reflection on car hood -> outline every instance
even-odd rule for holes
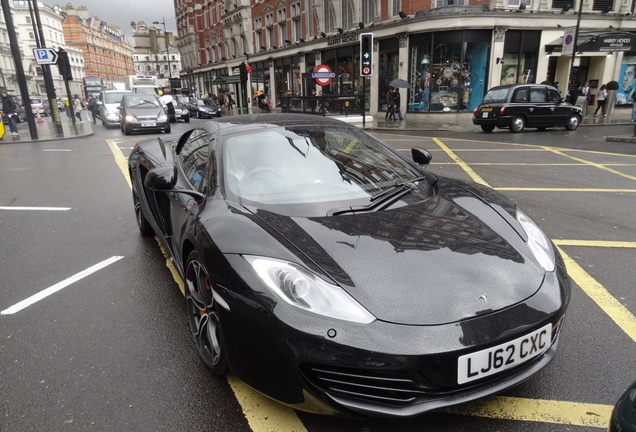
[[[435,197],[410,206],[392,210],[340,216],[307,218],[282,216],[266,212],[257,212],[265,221],[298,247],[306,256],[327,273],[381,321],[414,325],[430,325],[452,322],[501,309],[522,301],[537,291],[543,281],[544,273],[518,234],[501,216],[481,200],[459,188],[446,184],[446,190]]]

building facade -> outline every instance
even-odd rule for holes
[[[83,52],[85,63],[85,76],[100,76],[106,87],[111,88],[114,82],[123,82],[125,77],[135,73],[133,61],[133,49],[131,44],[118,26],[112,26],[96,17],[90,17],[87,8],[79,5],[76,9],[68,2],[61,10],[65,17],[62,24],[64,35],[68,46]]]
[[[191,92],[216,94],[228,91],[251,95],[259,91],[267,92],[276,106],[284,95],[335,94],[361,94],[359,34],[373,33],[373,76],[366,79],[367,107],[372,114],[386,109],[384,97],[391,79],[400,78],[410,82],[402,94],[402,109],[412,112],[455,112],[474,109],[490,87],[509,82],[559,82],[563,95],[588,81],[597,89],[608,81],[618,81],[617,103],[630,103],[636,64],[636,25],[633,0],[367,0],[229,0],[222,2],[175,0],[175,13],[183,63],[182,78]],[[337,76],[327,86],[318,85],[310,74],[320,65],[329,67]],[[251,70],[246,87],[236,77],[241,62],[249,63]],[[572,48],[572,35],[578,27],[576,49],[570,55],[567,50]],[[251,103],[245,99],[239,106]]]
[[[149,27],[143,22],[136,23],[132,22],[131,27],[133,32],[134,48],[133,58],[135,74],[140,75],[153,75],[157,76],[161,87],[166,89],[171,88],[170,83],[171,78],[177,89],[181,87],[179,78],[182,67],[181,58],[179,51],[176,47],[177,43],[172,33],[156,27],[154,25]]]

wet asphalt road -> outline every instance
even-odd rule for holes
[[[472,406],[459,412],[437,413],[407,420],[344,420],[298,413],[262,399],[234,380],[216,379],[198,361],[185,316],[185,302],[155,240],[140,237],[135,223],[130,190],[108,142],[127,155],[135,141],[148,137],[129,137],[97,125],[93,137],[44,143],[0,144],[0,269],[2,276],[0,311],[5,311],[50,287],[60,290],[15,312],[0,314],[0,431],[83,430],[312,431],[599,431],[610,407],[628,384],[636,379],[636,343],[633,316],[636,312],[634,284],[636,185],[636,144],[606,143],[604,136],[631,130],[631,126],[588,127],[572,132],[560,131],[513,133],[374,133],[398,149],[406,151],[413,145],[433,151],[432,172],[456,177],[471,178],[467,167],[520,204],[578,266],[572,299],[556,360],[531,380],[503,395],[499,411],[492,402],[482,412]],[[624,309],[627,324],[617,322],[617,314],[601,309],[596,292],[589,293],[585,273]],[[576,420],[574,408],[581,408],[597,421]],[[73,277],[102,262],[104,267],[76,281]],[[173,125],[173,136],[198,123],[196,119],[189,124]],[[520,401],[534,407],[533,415],[521,415]],[[563,415],[558,418],[542,401],[557,407]]]

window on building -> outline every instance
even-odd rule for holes
[[[514,8],[518,8],[521,4],[524,4],[529,10],[532,6],[532,0],[508,0],[508,7]]]
[[[297,18],[293,20],[293,25],[292,29],[293,33],[293,37],[292,35],[294,41],[299,41],[302,37],[302,22],[300,18]]]
[[[613,0],[594,0],[592,8],[595,11],[600,11],[609,12],[613,11],[614,7],[614,5]]]
[[[348,29],[353,27],[354,19],[354,9],[353,0],[342,0],[342,28]]]
[[[398,16],[400,11],[401,11],[401,0],[393,0],[392,15],[393,16]]]
[[[553,0],[552,3],[552,9],[563,9],[567,7],[569,9],[573,9],[574,7],[574,0]]]
[[[31,24],[32,22],[30,17],[28,15],[26,18],[26,22],[27,24]]]
[[[269,27],[266,29],[267,33],[267,47],[270,48],[274,46],[274,34],[273,27]]]
[[[336,15],[333,0],[328,0],[326,4],[325,11],[325,32],[333,32],[336,27]]]
[[[375,18],[375,1],[363,1],[362,4],[362,12],[361,21],[366,24],[374,22]],[[395,3],[399,0],[394,0]]]
[[[468,4],[467,0],[435,0],[435,8],[438,8],[450,6],[463,6],[468,5]]]
[[[29,32],[29,38],[33,40],[35,39],[34,33],[33,32]]]

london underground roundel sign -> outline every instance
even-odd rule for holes
[[[336,74],[332,71],[328,65],[322,64],[315,67],[314,72],[312,72],[312,78],[314,78],[317,84],[321,86],[327,86],[332,80]]]

